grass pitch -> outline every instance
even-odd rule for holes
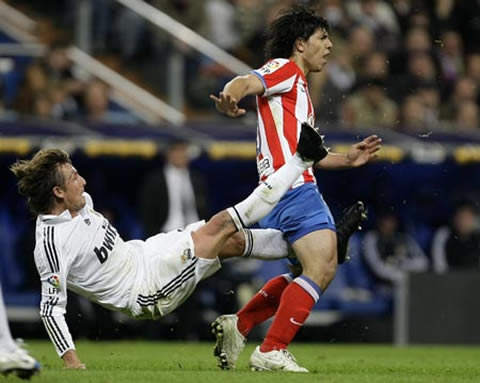
[[[366,345],[294,344],[290,348],[299,362],[310,370],[310,374],[251,372],[248,368],[248,357],[253,350],[254,344],[249,344],[240,358],[237,369],[233,371],[222,371],[216,368],[216,361],[212,355],[213,343],[186,343],[128,342],[77,342],[77,350],[80,358],[87,366],[87,371],[72,371],[64,369],[61,361],[56,355],[51,344],[46,341],[30,341],[29,350],[42,364],[41,374],[33,378],[32,382],[64,383],[111,382],[119,383],[164,382],[205,382],[209,383],[224,382],[232,383],[267,382],[312,382],[347,383],[398,382],[433,382],[437,383],[480,382],[480,347],[419,347],[397,348],[390,346]],[[11,376],[0,381],[12,382],[21,380]]]

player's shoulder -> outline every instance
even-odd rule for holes
[[[295,63],[289,59],[281,58],[274,58],[276,59],[271,59],[266,62],[262,67],[257,70],[260,74],[265,75],[271,74],[280,70],[281,69],[290,71],[295,72],[297,67]]]

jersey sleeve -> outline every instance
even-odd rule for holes
[[[62,248],[61,244],[58,240],[56,231],[58,228],[51,226],[46,226],[41,229],[43,231],[35,250],[35,260],[41,281],[41,292],[40,315],[42,321],[58,355],[61,356],[67,351],[75,348],[74,344],[65,319],[67,300],[67,271],[62,256]]]
[[[275,59],[266,63],[262,67],[251,72],[261,80],[264,87],[264,94],[261,96],[267,97],[276,94],[280,94],[288,92],[293,88],[296,79],[298,75],[298,70],[296,65],[292,62],[286,59]]]

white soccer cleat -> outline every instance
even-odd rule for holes
[[[246,339],[240,332],[237,327],[238,317],[234,314],[229,315],[223,315],[219,317],[211,324],[212,332],[216,338],[216,343],[214,347],[214,355],[218,361],[218,367],[225,370],[230,369],[234,369],[238,358],[245,346]]]
[[[297,372],[306,373],[310,372],[306,368],[299,366],[294,356],[286,349],[269,351],[270,352],[261,352],[258,345],[250,357],[250,367],[252,371],[274,371]]]
[[[23,379],[28,379],[34,374],[40,371],[40,365],[34,358],[29,355],[27,351],[22,348],[18,347],[15,351],[6,353],[7,352],[0,352],[0,373],[7,375],[11,373],[15,374],[19,377]]]

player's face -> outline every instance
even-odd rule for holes
[[[83,195],[84,189],[86,182],[84,178],[80,176],[78,172],[71,164],[67,163],[60,166],[59,171],[63,173],[64,179],[64,184],[61,188],[62,192],[62,195],[65,207],[67,209],[72,213],[76,213],[84,207],[86,203],[85,197]]]
[[[330,52],[333,45],[329,38],[327,31],[323,29],[318,29],[315,33],[310,36],[310,38],[306,41],[303,54],[303,58],[307,72],[320,72],[323,68],[326,63],[326,58]]]

